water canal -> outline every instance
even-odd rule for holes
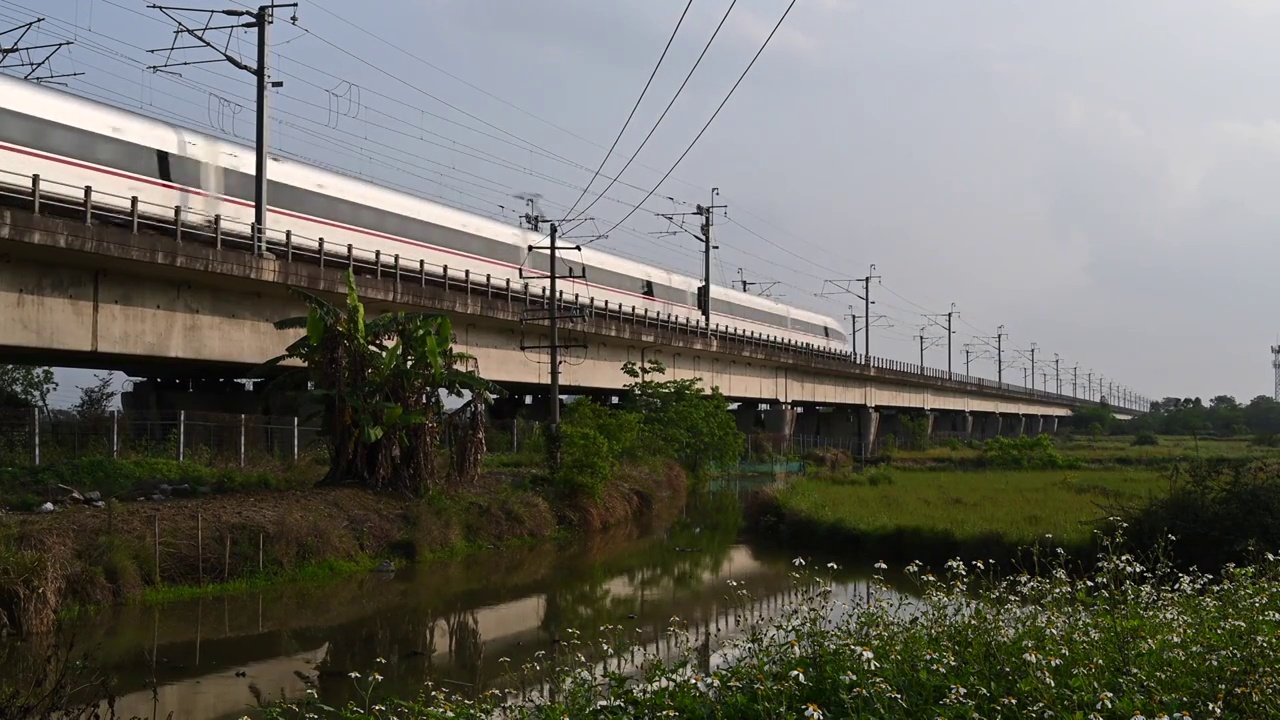
[[[710,635],[729,632],[742,601],[734,598],[729,580],[742,582],[753,598],[752,614],[774,613],[795,590],[791,555],[753,542],[742,534],[740,484],[723,484],[716,492],[690,499],[681,516],[660,528],[636,528],[556,545],[489,552],[459,560],[409,566],[390,575],[372,573],[248,594],[162,604],[115,607],[85,619],[77,631],[77,645],[91,654],[111,677],[117,714],[128,717],[216,720],[241,717],[267,700],[300,698],[311,688],[332,706],[356,698],[357,687],[347,673],[376,671],[386,678],[379,692],[413,696],[429,679],[462,691],[514,684],[513,671],[542,652],[553,654],[572,628],[589,638],[604,625],[621,625],[652,650],[660,651],[673,616]],[[842,594],[864,594],[870,563],[859,562],[837,575]]]

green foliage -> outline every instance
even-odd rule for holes
[[[1076,429],[1085,431],[1092,435],[1097,436],[1108,433],[1116,423],[1114,416],[1110,408],[1105,405],[1080,408],[1074,411],[1069,424]]]
[[[555,477],[557,489],[571,496],[581,496],[598,497],[614,471],[619,460],[618,450],[602,432],[595,428],[576,424],[563,424],[561,430],[561,465]]]
[[[79,419],[93,419],[107,416],[118,394],[113,386],[113,378],[109,375],[96,375],[94,384],[86,386],[80,388],[80,397],[71,409]]]
[[[20,365],[0,364],[0,407],[16,408],[37,407],[47,408],[49,397],[58,386],[51,368]]]
[[[305,335],[290,345],[284,354],[267,363],[263,371],[291,358],[303,362],[313,389],[310,398],[319,409],[332,452],[328,483],[358,482],[375,489],[394,489],[414,495],[439,486],[437,454],[445,418],[442,396],[464,397],[468,392],[472,398],[457,414],[458,433],[453,450],[453,483],[467,486],[476,482],[484,449],[484,413],[479,410],[498,389],[465,366],[474,363],[474,357],[454,350],[452,326],[447,316],[416,313],[389,313],[370,319],[356,292],[354,275],[348,270],[346,302],[341,306],[297,289],[291,290],[308,305],[308,315],[276,322],[277,329],[305,329]]]
[[[738,430],[735,419],[728,410],[729,403],[716,387],[705,393],[698,378],[654,380],[648,376],[665,374],[665,366],[659,361],[651,359],[645,367],[630,361],[623,365],[623,372],[634,380],[626,386],[628,393],[625,406],[640,415],[644,441],[657,455],[673,458],[695,477],[704,475],[713,468],[730,468],[739,460],[744,444],[744,435]]]
[[[904,438],[912,449],[922,450],[930,448],[928,417],[923,416],[901,415],[899,419]]]
[[[988,440],[984,445],[982,452],[982,459],[986,465],[999,468],[1043,469],[1052,469],[1078,467],[1080,461],[1065,457],[1058,452],[1049,436],[1041,435],[1036,437],[1003,438],[999,437]]]
[[[1159,445],[1159,438],[1153,433],[1148,431],[1138,432],[1131,445],[1136,446],[1155,446]]]
[[[719,653],[733,660],[705,668],[694,620],[670,619],[660,654],[641,646],[634,632],[585,626],[563,634],[573,646],[559,657],[502,664],[504,675],[556,691],[470,693],[432,684],[397,699],[375,666],[352,672],[353,701],[338,709],[309,698],[267,709],[267,720],[361,720],[392,717],[409,719],[608,720],[678,717],[690,720],[752,720],[845,718],[967,720],[974,718],[1275,718],[1280,713],[1280,649],[1280,563],[1272,560],[1217,576],[1174,573],[1159,555],[1133,557],[1120,550],[1123,538],[1110,538],[1089,572],[1081,572],[1066,559],[1051,556],[1036,563],[1041,573],[996,573],[985,562],[954,559],[932,572],[914,562],[904,570],[909,599],[893,591],[880,570],[868,584],[866,602],[850,602],[837,569],[797,569],[794,584],[784,589],[788,606],[720,639]],[[729,591],[737,614],[755,618],[778,590],[751,586]]]
[[[878,487],[892,485],[895,480],[895,476],[892,470],[886,466],[879,466],[872,469],[864,471],[860,475],[870,487]]]
[[[198,463],[151,457],[123,459],[87,457],[67,461],[40,465],[0,468],[0,502],[12,508],[26,510],[45,501],[48,490],[60,484],[72,487],[81,492],[98,491],[106,498],[121,497],[150,492],[159,485],[205,487],[217,492],[268,489],[301,489],[313,486],[316,481],[311,469],[298,465],[288,467],[247,469],[214,467]]]
[[[1126,518],[1131,527],[1130,535],[1145,546],[1154,545],[1170,534],[1176,537],[1177,557],[1181,564],[1206,569],[1218,568],[1229,562],[1246,562],[1256,559],[1256,554],[1280,548],[1280,461],[1200,460],[1175,471],[1169,491],[1141,504],[1112,508],[1116,513]]]

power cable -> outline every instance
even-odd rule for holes
[[[681,84],[674,94],[664,110],[642,141],[637,147],[624,165],[617,173],[617,177],[621,177],[631,165],[652,137],[680,96],[708,51],[736,5],[737,0],[732,0],[718,24]],[[596,199],[587,205],[579,216],[580,217],[590,210],[604,193],[608,191],[617,181],[616,177]],[[652,196],[652,192],[640,203],[642,204]],[[577,228],[581,223],[572,227]],[[666,175],[671,175],[669,171]]]
[[[721,102],[715,111],[685,150],[670,168],[641,202],[637,204],[612,227],[617,227],[628,219],[649,199],[674,171],[693,148],[718,115],[729,100],[765,49],[795,4],[796,0],[791,0],[786,9],[748,65]],[[612,228],[605,233],[612,232]]]
[[[694,0],[689,0],[686,5],[661,54],[636,101],[609,149],[606,152],[599,165],[577,199],[572,204],[566,216],[572,215],[577,206],[586,195],[594,181],[598,178],[609,158],[613,153],[647,93],[671,46]]]

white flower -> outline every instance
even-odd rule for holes
[[[802,684],[806,684],[806,680],[804,674],[804,670],[799,668],[798,669],[792,670],[789,674],[789,676],[795,679]]]
[[[792,561],[794,566],[799,567],[804,567],[805,563],[804,559],[800,557],[797,557]]]
[[[806,708],[803,716],[812,720],[821,720],[824,716],[819,707],[813,703],[807,703]]]
[[[380,664],[386,664],[387,662],[386,658],[381,657],[377,657],[374,661]]]
[[[1096,709],[1101,709],[1105,706],[1108,709],[1112,707],[1112,700],[1114,696],[1109,692],[1104,692],[1099,695],[1099,701],[1096,706]]]
[[[887,570],[889,566],[882,561],[878,561],[880,562],[875,563],[874,568],[878,570]]]
[[[839,569],[839,565],[834,562],[830,562],[825,566],[829,569],[834,571]]]
[[[348,676],[353,679],[359,679],[361,676],[358,672],[354,671],[348,672]]]
[[[380,674],[375,672],[371,674],[370,679],[375,683],[384,679]]]

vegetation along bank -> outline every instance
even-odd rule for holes
[[[348,297],[339,305],[301,292],[309,315],[278,322],[280,329],[305,332],[269,369],[290,357],[302,361],[308,412],[320,419],[324,456],[289,465],[245,471],[144,457],[87,460],[0,470],[0,502],[15,508],[74,499],[58,512],[9,515],[0,520],[0,629],[23,632],[47,631],[67,607],[241,588],[272,580],[377,568],[388,560],[394,563],[668,517],[684,503],[688,483],[736,460],[743,442],[722,395],[704,392],[697,380],[663,380],[659,362],[620,369],[632,378],[623,407],[606,408],[583,398],[567,407],[558,438],[530,437],[519,456],[489,452],[486,404],[501,391],[472,368],[474,359],[452,348],[453,331],[446,317],[411,313],[367,314],[350,281]],[[461,407],[446,413],[445,397],[460,399]]]

